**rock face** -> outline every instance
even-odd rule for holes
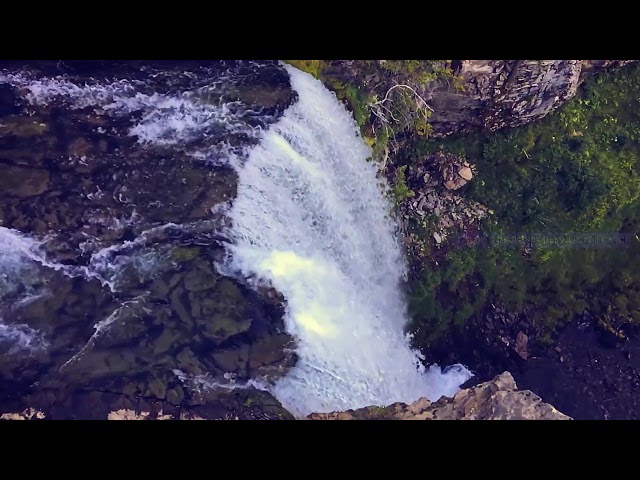
[[[366,419],[393,420],[571,420],[571,418],[561,413],[532,392],[527,390],[519,390],[510,372],[505,372],[488,382],[482,383],[474,387],[461,390],[452,398],[443,397],[435,403],[423,398],[411,404],[397,403],[385,408],[377,407],[369,407],[343,412],[334,412],[326,414],[311,414],[308,418],[314,420],[362,420]]]
[[[480,129],[497,130],[502,128],[519,126],[541,118],[557,108],[576,94],[577,89],[585,74],[627,63],[630,61],[598,60],[594,61],[570,60],[519,60],[515,61],[499,60],[463,60],[459,65],[458,75],[463,79],[464,91],[456,92],[445,84],[437,84],[425,97],[434,111],[430,121],[436,135],[442,136],[452,133]]]
[[[634,60],[464,60],[442,61],[440,67],[449,67],[454,73],[460,88],[455,88],[449,79],[433,81],[423,85],[409,74],[404,76],[391,74],[382,66],[383,61],[377,61],[377,68],[365,70],[372,63],[351,60],[331,61],[331,75],[341,81],[356,84],[382,98],[391,86],[401,83],[411,84],[433,111],[428,121],[432,128],[431,136],[441,137],[456,133],[484,130],[494,131],[502,128],[519,126],[541,118],[554,110],[576,94],[577,89],[585,75],[629,63]]]

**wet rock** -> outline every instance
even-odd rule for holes
[[[220,351],[213,353],[212,356],[215,362],[222,371],[236,374],[242,378],[248,376],[249,345],[242,345],[240,348]]]
[[[189,271],[184,279],[184,285],[186,290],[190,292],[199,292],[210,289],[215,287],[217,279],[217,274],[205,266],[204,268],[195,268]]]
[[[185,346],[178,354],[176,358],[177,362],[177,366],[180,370],[192,375],[198,375],[204,373],[206,370],[191,349]]]
[[[218,344],[234,335],[246,331],[251,327],[252,319],[246,313],[246,302],[241,291],[232,280],[224,278],[219,281],[215,290],[215,297],[199,292],[190,294],[192,313],[195,321],[200,327],[202,335]]]
[[[187,309],[180,298],[181,294],[181,290],[176,288],[170,296],[171,305],[173,309],[176,313],[181,321],[187,325],[192,324],[192,319]],[[200,306],[196,305],[192,307],[192,311]]]
[[[282,334],[263,338],[251,345],[248,364],[251,376],[261,376],[266,375],[273,378],[283,375],[295,362],[295,357],[289,352],[294,347],[292,339],[289,335]]]
[[[11,85],[4,83],[0,85],[0,118],[18,114],[21,110],[19,98]],[[0,127],[0,135],[2,135],[2,127]]]
[[[518,355],[525,360],[529,357],[527,348],[528,340],[528,336],[522,332],[518,332],[516,340],[515,350]]]
[[[49,128],[49,125],[41,119],[25,116],[14,116],[9,118],[3,118],[0,124],[0,137],[13,137],[31,139],[29,138],[39,136],[47,132]],[[0,88],[4,86],[1,84]]]
[[[40,330],[49,342],[49,350],[23,361],[0,359],[0,398],[33,390],[41,400],[56,403],[54,417],[67,415],[92,418],[104,414],[111,397],[98,391],[126,392],[108,406],[114,410],[140,409],[136,396],[166,397],[173,404],[190,401],[188,391],[159,373],[179,369],[193,375],[209,374],[218,379],[222,373],[213,355],[244,377],[249,376],[249,351],[253,352],[251,375],[270,367],[270,362],[286,362],[279,337],[273,340],[275,330],[283,329],[281,314],[274,306],[281,297],[270,299],[241,288],[236,281],[221,281],[212,264],[221,250],[212,232],[218,228],[208,221],[217,218],[211,208],[236,196],[237,175],[231,168],[214,166],[190,155],[190,147],[226,144],[235,149],[253,142],[243,135],[218,135],[216,128],[187,145],[147,145],[128,133],[140,114],[114,116],[96,109],[69,110],[59,98],[48,106],[28,105],[29,116],[21,110],[25,92],[0,84],[0,220],[3,225],[42,238],[49,235],[46,247],[48,257],[71,267],[85,267],[102,249],[104,262],[90,265],[117,284],[114,295],[96,279],[88,280],[81,275],[72,279],[44,267],[35,276],[42,280],[32,286],[50,293],[19,308],[2,304],[0,314]],[[57,63],[36,62],[33,75],[66,75],[67,80],[79,84],[127,79],[140,86],[142,94],[178,92],[208,86],[220,72],[227,78],[234,68],[244,70],[237,84],[232,80],[228,90],[262,113],[247,116],[249,126],[271,124],[294,99],[287,73],[274,62],[189,64],[189,68],[172,66],[170,72],[153,70],[159,66],[121,64],[110,70],[93,70],[84,63],[60,71]],[[125,309],[116,320],[109,317],[122,303],[138,297],[146,299],[135,308]],[[95,389],[87,396],[68,393],[79,387]],[[209,100],[217,103],[228,100],[216,89]],[[247,353],[233,360],[222,353],[235,350]],[[173,222],[182,225],[165,230],[158,226]],[[154,235],[141,233],[158,228]],[[161,379],[163,386],[153,383],[155,378]]]
[[[78,157],[86,157],[92,154],[93,148],[93,144],[84,138],[78,137],[69,143],[68,150],[68,155]]]
[[[169,328],[164,328],[160,336],[153,341],[153,350],[155,354],[162,354],[170,350],[183,335],[182,332],[177,331]]]
[[[145,392],[145,397],[153,397],[157,398],[161,400],[166,397],[166,385],[164,381],[158,378],[156,378],[149,382],[147,390]]]
[[[252,322],[252,318],[245,318],[231,317],[224,314],[217,314],[210,318],[209,322],[205,323],[201,333],[204,337],[219,343],[237,334],[247,331],[250,327]],[[212,301],[204,301],[203,306],[205,309],[205,314],[217,310],[218,306]]]
[[[49,173],[47,170],[26,168],[15,166],[0,164],[0,191],[10,195],[22,198],[40,195],[45,192],[49,184]]]
[[[163,300],[167,299],[168,295],[170,291],[169,285],[161,278],[156,278],[153,282],[150,288],[150,293],[153,299]]]
[[[168,390],[166,394],[166,401],[175,405],[180,405],[183,401],[185,396],[184,391],[181,387],[177,386],[176,387]]]

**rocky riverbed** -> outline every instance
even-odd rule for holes
[[[47,409],[53,418],[92,418],[99,413],[161,401],[178,408],[202,405],[224,413],[226,402],[280,407],[269,395],[251,388],[232,391],[227,384],[281,375],[296,359],[288,350],[291,339],[283,330],[281,299],[276,292],[251,289],[240,279],[221,275],[215,265],[224,260],[224,207],[234,198],[237,179],[233,169],[217,161],[223,155],[242,155],[244,147],[255,141],[251,131],[271,124],[295,98],[286,73],[276,62],[5,62],[0,65],[0,246],[2,250],[0,286],[0,411],[30,407]],[[222,383],[228,388],[211,388]]]

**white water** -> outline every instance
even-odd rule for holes
[[[298,415],[388,404],[399,401],[410,402],[424,396],[434,400],[443,395],[452,396],[471,375],[463,366],[454,366],[444,373],[438,367],[424,368],[417,353],[410,349],[403,328],[407,321],[405,302],[399,288],[404,262],[393,232],[393,223],[385,214],[390,208],[379,188],[374,165],[366,161],[371,151],[358,135],[355,121],[332,94],[308,74],[287,66],[299,99],[265,135],[260,144],[251,151],[245,164],[239,167],[240,186],[230,214],[233,225],[232,267],[248,276],[253,274],[273,284],[287,299],[286,328],[297,340],[298,364],[272,391],[286,408]]]
[[[12,325],[6,325],[2,323],[2,319],[0,317],[0,351],[6,350],[7,355],[12,355],[26,352],[31,353],[46,348],[47,343],[42,334],[35,330],[24,324]]]
[[[129,134],[137,137],[139,143],[165,145],[185,144],[192,140],[208,135],[211,129],[218,127],[227,132],[245,132],[247,128],[242,118],[248,111],[233,109],[237,104],[233,102],[216,105],[198,102],[198,94],[204,94],[216,88],[214,84],[194,91],[187,91],[180,94],[167,95],[158,93],[146,94],[137,90],[143,82],[120,80],[107,84],[98,83],[81,85],[76,84],[63,77],[51,78],[37,78],[25,73],[0,72],[0,81],[26,90],[25,98],[30,104],[46,105],[55,101],[60,102],[72,109],[80,109],[91,107],[114,116],[127,116],[134,112],[142,112],[142,117],[131,127]]]
[[[88,279],[95,278],[114,292],[119,289],[120,276],[127,266],[134,266],[141,275],[153,270],[160,256],[156,251],[143,249],[147,242],[151,243],[155,235],[161,233],[165,228],[180,227],[172,222],[142,232],[135,240],[124,242],[99,249],[91,255],[87,266],[75,266],[62,264],[48,258],[44,247],[47,239],[39,240],[15,230],[0,226],[0,297],[12,292],[19,286],[28,287],[25,281],[25,274],[34,272],[34,266],[38,264],[60,272],[69,277],[84,277]]]

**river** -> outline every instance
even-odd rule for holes
[[[338,410],[453,395],[472,374],[463,366],[425,366],[403,331],[408,319],[401,286],[405,265],[382,181],[368,158],[371,153],[348,110],[325,87],[309,75],[276,62],[193,62],[169,68],[165,65],[129,65],[79,72],[70,67],[5,68],[0,75],[8,105],[0,119],[0,208],[0,319],[0,392],[14,400],[43,388],[66,396],[75,388],[99,389],[131,396],[155,397],[178,405],[191,401],[195,390],[261,389],[270,392],[295,416]]]

